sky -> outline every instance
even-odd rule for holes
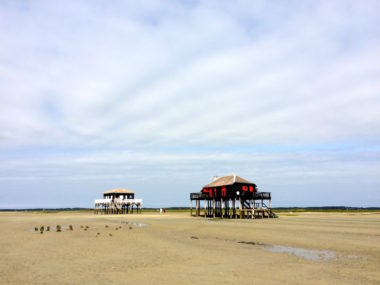
[[[299,206],[380,206],[380,1],[374,1],[133,1],[0,1],[0,208],[67,207],[92,207],[94,199],[101,198],[102,192],[115,188],[133,189],[146,207],[189,206],[189,192],[197,192],[216,175],[236,174],[257,184],[260,191],[272,192],[272,205],[276,207]]]

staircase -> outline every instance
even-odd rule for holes
[[[272,210],[271,208],[267,207],[268,206],[264,204],[266,203],[255,203],[254,201],[244,200],[242,202],[242,208],[243,216],[250,218],[276,218],[277,216]]]

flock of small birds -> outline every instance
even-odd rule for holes
[[[45,226],[41,226],[39,227],[35,227],[35,232],[41,231],[40,232],[40,234],[43,234],[45,230],[46,232],[50,231],[50,226],[46,226],[46,229]],[[55,231],[58,232],[62,232],[62,228],[60,224],[55,227]],[[90,226],[84,225],[86,226],[82,225],[79,227],[85,231],[88,231],[89,227]],[[72,225],[69,225],[68,227],[69,231],[73,231],[74,229]],[[123,226],[117,226],[115,229],[116,231],[123,228],[121,227]],[[96,238],[100,236],[100,232],[97,232],[96,236],[95,236]],[[134,228],[130,226],[128,230],[132,230]],[[110,227],[107,225],[104,227],[108,229]],[[109,236],[112,237],[112,233],[109,233]]]

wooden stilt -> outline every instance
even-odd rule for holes
[[[233,202],[233,218],[236,218],[236,200],[234,197]]]
[[[221,199],[220,203],[221,201],[221,217],[223,220],[224,216],[224,209],[223,205],[224,207],[223,203],[223,199]]]
[[[243,217],[242,204],[242,200],[243,199],[239,198],[239,208],[240,214],[239,212],[240,216],[240,219],[244,218]]]

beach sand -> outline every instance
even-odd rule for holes
[[[282,214],[279,219],[249,220],[213,220],[190,217],[189,213],[169,213],[161,215],[157,213],[144,213],[140,215],[95,215],[91,213],[72,213],[68,212],[48,213],[2,212],[0,216],[0,284],[233,284],[380,284],[380,213],[312,213]],[[51,226],[51,231],[42,233],[34,231],[34,227]],[[62,232],[55,232],[55,225],[62,225]],[[69,225],[73,225],[74,231],[68,230]]]

